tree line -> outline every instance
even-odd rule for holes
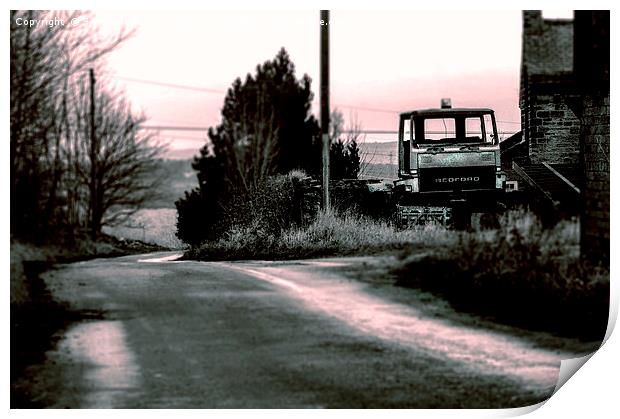
[[[10,38],[10,213],[12,237],[43,240],[63,236],[71,238],[76,234],[87,231],[95,238],[104,225],[119,222],[133,212],[154,193],[155,179],[150,177],[162,149],[150,135],[140,129],[145,117],[134,112],[123,93],[115,90],[105,76],[104,57],[132,34],[124,30],[114,37],[102,37],[89,25],[37,25],[18,25],[17,21],[48,20],[68,21],[86,14],[81,12],[11,11]]]

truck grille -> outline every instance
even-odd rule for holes
[[[495,189],[495,166],[488,167],[460,167],[438,168],[430,168],[420,169],[420,192],[445,191],[457,191],[487,189]]]

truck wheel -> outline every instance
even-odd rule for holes
[[[452,211],[452,224],[455,230],[465,231],[471,229],[471,224],[472,213],[469,209],[461,207],[455,207]]]

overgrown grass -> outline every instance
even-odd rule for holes
[[[63,262],[78,259],[79,257],[115,254],[120,254],[119,250],[110,243],[102,242],[98,243],[90,240],[79,240],[71,246],[64,244],[40,244],[36,245],[31,243],[11,240],[10,249],[10,300],[11,306],[16,306],[30,304],[32,299],[26,271],[29,264],[47,264],[51,265],[55,262]]]
[[[307,226],[289,228],[278,234],[269,231],[261,220],[246,226],[231,228],[224,237],[216,241],[207,242],[186,252],[187,258],[207,260],[260,259],[290,259],[375,253],[401,249],[414,246],[425,247],[430,243],[439,245],[456,242],[458,238],[458,233],[446,230],[442,227],[430,226],[416,230],[405,230],[399,231],[387,222],[376,221],[353,213],[339,214],[320,212],[315,219]]]
[[[543,229],[534,215],[529,213],[508,213],[501,222],[501,229],[460,234],[458,241],[421,256],[409,250],[402,251],[400,264],[394,269],[398,285],[428,290],[445,298],[460,310],[475,312],[495,319],[505,323],[590,339],[602,339],[606,330],[609,306],[609,275],[608,268],[590,265],[579,258],[579,225],[577,221],[565,221],[548,230]]]

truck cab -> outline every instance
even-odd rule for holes
[[[484,212],[495,211],[505,187],[506,178],[501,168],[499,140],[494,111],[487,108],[454,108],[441,106],[443,108],[416,110],[400,114],[398,143],[399,159],[399,179],[394,182],[394,191],[398,194],[397,215],[401,222],[416,222],[433,218],[444,223],[454,217],[456,211],[467,216],[474,212]]]

